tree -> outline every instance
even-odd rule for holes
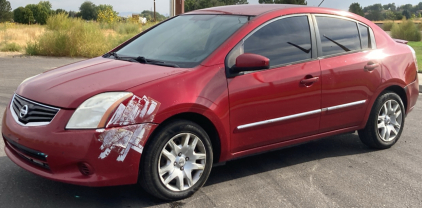
[[[395,12],[396,21],[397,20],[402,20],[403,18],[403,14],[400,12]]]
[[[66,13],[64,14],[69,14],[66,10],[62,9],[56,9],[54,13],[57,14]]]
[[[365,18],[369,19],[370,20],[375,21],[384,20],[384,15],[382,14],[383,10],[383,6],[380,4],[376,4],[368,6],[364,8],[363,7],[363,12],[366,13]]]
[[[47,19],[50,13],[50,10],[46,8],[45,8],[40,4],[29,4],[24,8],[27,8],[31,10],[33,15],[33,17],[36,23],[42,24],[46,24]]]
[[[74,18],[79,16],[79,13],[74,11],[69,11],[69,17],[70,17]]]
[[[411,4],[407,4],[400,7],[401,10],[407,10],[408,12],[412,12],[414,9],[413,5]]]
[[[394,12],[390,10],[387,10],[384,14],[385,19],[392,20],[396,20],[397,17],[396,16]]]
[[[305,0],[259,0],[259,3],[262,4],[292,4],[307,5],[307,1]]]
[[[10,5],[10,2],[6,0],[0,0],[0,22],[3,22],[12,20],[13,12],[12,14],[12,9]]]
[[[47,10],[51,10],[52,6],[52,4],[48,1],[40,1],[38,4]]]
[[[154,19],[154,12],[148,10],[144,10],[140,15],[142,17],[146,18],[148,22],[149,21],[153,21]],[[156,12],[156,21],[162,21],[166,19],[166,17],[165,16],[160,14],[161,13]]]
[[[79,9],[80,9],[81,17],[86,20],[92,20],[97,19],[97,12],[96,5],[90,1],[84,1],[86,2],[82,3]]]
[[[349,8],[349,12],[351,12],[357,14],[361,16],[364,16],[364,13],[360,4],[358,3],[352,3]]]
[[[402,13],[403,16],[407,18],[405,19],[410,19],[411,17],[411,15],[409,11],[408,10],[404,10]]]
[[[112,8],[108,7],[106,8],[104,8],[98,11],[98,15],[97,21],[99,22],[111,24],[116,22],[118,19],[118,17],[117,12],[113,11]]]
[[[113,14],[113,16],[118,16],[118,12],[117,12],[113,10],[113,6],[111,5],[110,5],[101,4],[97,6],[96,9],[97,14],[97,18],[98,20],[98,16],[101,11],[107,11],[107,13],[112,12]]]
[[[396,7],[397,8],[395,4],[396,3],[388,3],[390,4],[383,5],[384,10],[387,10],[396,11]]]
[[[33,14],[31,10],[27,8],[25,8],[23,15],[24,21],[28,23],[29,24],[34,23],[35,21]]]
[[[18,23],[26,24],[30,24],[34,22],[34,19],[32,11],[29,8],[19,7],[13,11],[14,21]]]

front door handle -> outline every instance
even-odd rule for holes
[[[365,65],[364,69],[368,71],[372,71],[380,66],[379,63],[370,62],[369,61],[367,65]]]
[[[318,81],[319,79],[319,77],[313,77],[311,78],[306,78],[301,80],[300,83],[305,85],[308,86]]]

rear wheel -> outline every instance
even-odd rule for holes
[[[179,200],[190,196],[200,189],[206,181],[210,173],[213,161],[212,147],[207,133],[198,125],[192,122],[184,120],[177,120],[170,123],[160,130],[152,139],[142,156],[143,157],[140,172],[140,182],[144,189],[156,197],[167,200]]]
[[[382,149],[390,148],[392,146],[397,142],[401,135],[403,128],[405,120],[405,111],[403,103],[400,97],[396,93],[390,92],[386,92],[378,97],[373,107],[369,118],[366,127],[362,130],[358,131],[361,141],[365,144],[373,148]]]

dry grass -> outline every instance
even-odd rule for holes
[[[157,23],[149,23],[145,25],[141,25],[130,23],[117,23],[109,27],[103,27],[98,23],[87,23],[84,21],[76,19],[69,19],[58,16],[50,17],[48,24],[43,26],[39,25],[27,25],[11,23],[0,23],[0,51],[18,51],[32,55],[78,56],[93,57],[100,55],[117,46],[142,31],[147,29]],[[75,51],[71,48],[74,46],[78,49]]]
[[[21,48],[25,48],[27,44],[27,42],[33,41],[35,40],[45,32],[45,26],[35,25],[24,25],[9,23],[0,23],[0,45],[4,45],[12,43],[18,44]]]

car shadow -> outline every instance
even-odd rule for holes
[[[136,185],[97,188],[77,186],[48,180],[30,173],[13,164],[7,157],[0,157],[0,201],[13,207],[19,206],[68,207],[141,207],[158,205],[166,203],[151,196]],[[373,151],[365,146],[361,143],[357,134],[344,134],[323,139],[284,149],[248,157],[227,162],[225,166],[214,167],[208,180],[205,186],[215,185],[224,182],[238,179],[244,177],[312,161],[320,160],[325,158],[338,157],[350,155],[361,154]],[[169,204],[170,207],[178,207],[183,206],[183,202],[174,202]],[[18,199],[24,197],[24,202]]]

